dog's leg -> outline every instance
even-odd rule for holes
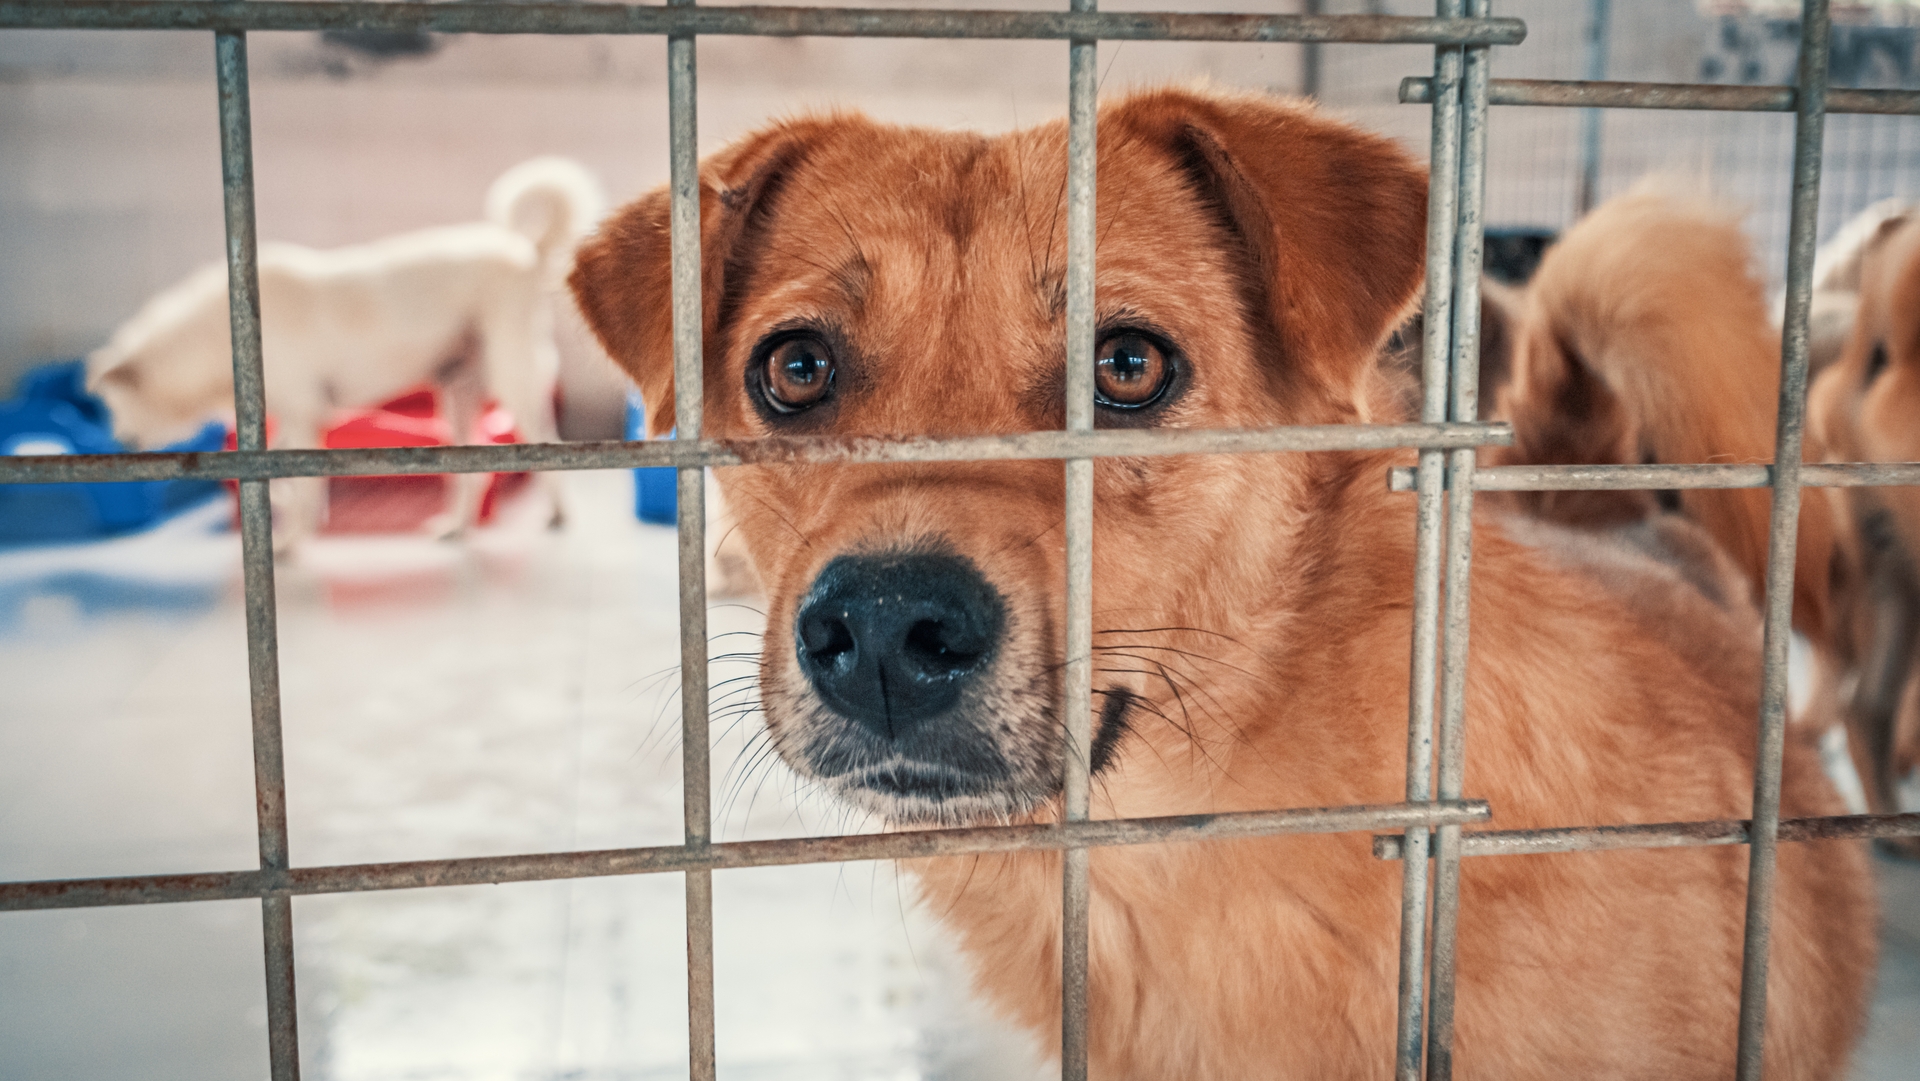
[[[559,364],[548,301],[535,284],[535,292],[490,306],[481,333],[481,366],[487,390],[512,413],[522,440],[529,443],[558,442],[554,392]],[[534,471],[534,486],[547,497],[551,509],[549,528],[560,528],[566,519],[562,479],[556,471]]]
[[[1901,780],[1920,767],[1920,658],[1915,658],[1909,672],[1896,714],[1893,759],[1896,778]]]
[[[534,379],[522,411],[515,413],[516,419],[526,417],[519,424],[522,439],[529,443],[549,443],[558,441],[556,404],[553,380]],[[564,525],[566,517],[564,477],[558,471],[544,470],[533,473],[536,486],[546,497],[550,505],[549,528],[558,529]],[[553,342],[549,339],[536,343],[535,351],[553,353]],[[542,368],[538,362],[534,371],[557,369],[557,360]]]
[[[1920,608],[1896,576],[1888,573],[1883,559],[1872,579],[1872,638],[1846,708],[1849,746],[1861,780],[1870,814],[1898,813],[1898,784],[1894,764],[1895,728],[1904,685],[1911,670],[1920,624]],[[1910,845],[1907,839],[1880,842],[1883,849],[1903,855],[1920,855],[1920,845]]]
[[[452,443],[473,444],[483,441],[478,424],[485,405],[486,388],[477,363],[470,357],[446,368],[438,384]],[[459,473],[449,475],[447,506],[428,520],[423,529],[438,539],[452,539],[477,526],[486,489],[492,477],[488,473]]]
[[[1912,725],[1917,657],[1920,652],[1920,597],[1908,589],[1891,588],[1878,591],[1875,601],[1876,640],[1862,669],[1861,692],[1866,699],[1856,711],[1863,741],[1868,741],[1866,757],[1874,779],[1863,778],[1871,813],[1900,813],[1903,809],[1900,798],[1901,783],[1906,772],[1902,727]],[[1910,860],[1920,860],[1920,837],[1883,838],[1876,844],[1883,852]]]
[[[290,556],[322,529],[326,519],[328,479],[323,477],[297,477],[271,481],[270,492],[275,510],[274,551],[279,556]],[[276,446],[281,449],[318,449],[322,443],[318,424],[303,418],[287,417],[279,420]]]

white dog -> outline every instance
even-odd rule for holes
[[[280,243],[261,244],[259,256],[266,408],[276,423],[275,445],[294,449],[318,447],[328,418],[338,409],[376,405],[421,382],[437,384],[455,441],[478,442],[477,422],[489,397],[507,407],[528,442],[556,439],[553,393],[558,365],[550,296],[569,269],[575,244],[603,213],[599,184],[580,164],[545,156],[520,164],[496,180],[486,197],[486,221],[424,230],[328,251]],[[116,436],[134,448],[162,445],[233,409],[227,270],[215,264],[153,297],[88,360],[89,385],[111,408]],[[275,483],[280,522],[275,548],[286,550],[319,528],[325,505],[325,479],[301,478]],[[487,475],[457,474],[448,510],[430,524],[436,535],[451,536],[476,522]],[[539,473],[559,524],[562,514],[555,477]]]

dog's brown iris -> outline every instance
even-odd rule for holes
[[[834,370],[833,356],[825,343],[814,337],[802,336],[789,339],[776,346],[767,356],[764,376],[766,396],[780,409],[792,411],[806,408],[824,400],[831,386]]]
[[[1121,408],[1137,408],[1150,404],[1160,396],[1171,376],[1172,366],[1160,348],[1141,334],[1121,333],[1104,341],[1096,352],[1095,380],[1098,400],[1103,404]]]

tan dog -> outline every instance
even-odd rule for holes
[[[1915,553],[1920,553],[1920,491],[1906,487],[1844,489],[1852,520],[1858,524],[1856,572],[1848,583],[1851,619],[1840,629],[1859,660],[1852,682],[1843,688],[1859,719],[1856,756],[1871,811],[1898,811],[1897,785],[1920,756],[1920,576],[1915,571]],[[1840,358],[1817,378],[1809,399],[1809,424],[1831,461],[1920,461],[1920,218],[1894,216],[1881,222],[1863,248],[1858,314]],[[1909,840],[1898,848],[1909,855],[1920,855],[1920,841]]]
[[[1736,217],[1697,197],[1677,195],[1644,185],[1595,209],[1549,249],[1528,291],[1512,379],[1502,393],[1498,415],[1515,423],[1515,444],[1485,453],[1491,464],[1763,463],[1773,461],[1780,350],[1750,248]],[[1771,494],[1758,489],[1693,489],[1668,493],[1591,491],[1524,493],[1515,498],[1531,512],[1573,526],[1596,527],[1640,521],[1662,503],[1701,524],[1749,578],[1756,601],[1764,587]],[[1834,523],[1825,497],[1811,490],[1803,501],[1795,579],[1795,625],[1817,641],[1826,638]]]
[[[1697,196],[1671,194],[1652,183],[1607,203],[1576,225],[1546,257],[1529,293],[1511,381],[1496,413],[1516,424],[1516,445],[1486,452],[1491,463],[1768,462],[1774,451],[1780,348],[1746,238],[1733,214]],[[1894,732],[1920,633],[1920,594],[1907,550],[1893,534],[1871,489],[1807,489],[1803,492],[1795,583],[1795,624],[1815,648],[1814,684],[1804,719],[1809,738],[1841,722],[1872,812],[1896,812]],[[1524,512],[1588,529],[1609,529],[1678,566],[1713,597],[1741,591],[1757,600],[1763,591],[1770,498],[1764,490],[1530,493],[1507,497]],[[1857,375],[1823,380],[1813,396],[1805,460],[1859,457],[1851,403],[1836,388],[1861,384]],[[1855,222],[1823,254],[1820,281],[1857,289],[1862,252],[1870,238]],[[1734,584],[1674,537],[1681,521],[1695,521],[1733,561],[1743,584]],[[1895,851],[1920,851],[1910,839],[1882,842]],[[1640,523],[1653,523],[1664,538],[1649,537]],[[1678,517],[1653,516],[1662,504]]]
[[[1413,550],[1412,502],[1386,491],[1385,475],[1407,452],[1104,459],[1095,464],[1096,817],[1398,801],[1403,796]],[[707,160],[701,174],[706,430],[717,440],[779,434],[962,435],[1062,427],[1065,125],[1056,123],[991,138],[831,117],[779,123]],[[721,476],[769,597],[761,686],[771,736],[788,763],[851,802],[901,824],[1056,818],[1060,802],[1063,470],[1057,461],[738,468]],[[1101,427],[1220,428],[1387,420],[1393,391],[1372,360],[1421,280],[1426,176],[1393,144],[1273,99],[1161,90],[1105,105],[1099,118],[1098,379]],[[1371,859],[1367,836],[1351,834],[1096,850],[1092,856],[1091,1047],[1098,1078],[1385,1077],[1391,1067],[1400,867]],[[1703,603],[1650,616],[1617,583],[1668,573],[1610,550],[1604,573],[1570,543],[1528,543],[1488,520],[1477,525],[1466,788],[1507,828],[1745,816],[1749,806],[1758,677],[1753,652],[1703,658],[1673,641],[1751,643],[1752,621]],[[1692,850],[1470,860],[1464,867],[1457,1023],[1462,1077],[1726,1077],[1735,1043],[1746,851]],[[1874,953],[1872,894],[1860,845],[1784,845],[1773,929],[1768,1065],[1772,1078],[1836,1078],[1861,1021]],[[915,867],[927,900],[962,936],[984,994],[1046,1039],[1058,1039],[1060,858],[1025,854],[926,861]],[[668,197],[660,190],[623,209],[582,249],[572,283],[588,319],[662,419],[671,414]],[[1797,745],[1786,758],[1787,815],[1838,810],[1816,762]]]

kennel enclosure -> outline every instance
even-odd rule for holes
[[[1521,20],[1493,17],[1490,0],[1437,0],[1435,16],[1098,12],[1091,0],[1055,12],[482,2],[464,4],[245,0],[3,0],[0,29],[157,29],[210,31],[215,40],[239,449],[234,452],[0,458],[0,484],[198,479],[239,481],[260,866],[236,872],[0,883],[0,911],[252,898],[261,900],[271,1076],[288,1081],[299,1075],[292,897],[313,894],[665,872],[685,875],[691,1077],[714,1077],[712,872],[726,868],[1039,850],[1063,850],[1062,1077],[1085,1078],[1089,848],[1306,832],[1379,831],[1374,854],[1403,861],[1396,1047],[1380,1049],[1402,1079],[1451,1077],[1459,860],[1470,856],[1746,843],[1750,858],[1737,1063],[1741,1079],[1760,1077],[1775,856],[1780,841],[1920,834],[1920,814],[1779,820],[1795,531],[1802,487],[1920,484],[1920,464],[1801,465],[1807,374],[1807,320],[1828,113],[1920,115],[1920,91],[1829,88],[1831,19],[1827,0],[1804,0],[1796,82],[1776,87],[1491,78],[1491,51],[1525,38]],[[443,33],[652,35],[666,38],[669,95],[676,441],[307,451],[266,450],[246,34],[274,30],[370,30]],[[287,843],[269,484],[270,478],[639,467],[677,469],[685,841],[648,848],[340,866],[297,866]],[[956,439],[776,438],[725,444],[702,438],[702,363],[695,49],[699,35],[1056,39],[1069,44],[1066,430]],[[1066,822],[728,843],[712,841],[703,469],[740,464],[975,461],[1060,459],[1066,477],[1067,645],[1062,685]],[[1207,431],[1093,430],[1096,60],[1099,42],[1134,40],[1431,45],[1433,71],[1402,83],[1400,101],[1430,105],[1430,165],[1422,398],[1419,423]],[[1416,542],[1406,796],[1399,804],[1118,820],[1090,819],[1092,461],[1095,457],[1417,448],[1419,464],[1381,480],[1415,493]],[[1506,426],[1477,422],[1478,318],[1490,105],[1792,113],[1795,131],[1776,464],[1477,468],[1474,448],[1510,441]],[[1752,819],[1525,831],[1464,831],[1497,811],[1463,793],[1472,505],[1475,490],[1738,488],[1771,488],[1770,558],[1765,600],[1764,679]]]

